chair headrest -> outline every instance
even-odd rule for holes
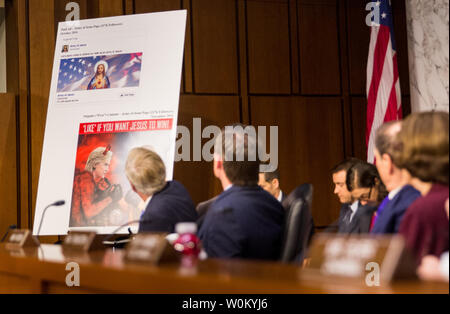
[[[283,202],[283,207],[288,210],[292,205],[294,201],[298,199],[302,199],[308,203],[311,204],[313,192],[313,188],[312,184],[302,184],[292,191]]]

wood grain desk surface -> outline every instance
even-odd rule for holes
[[[334,279],[312,280],[302,279],[302,269],[296,265],[240,260],[214,260],[198,261],[194,266],[184,267],[179,263],[156,265],[131,264],[124,262],[124,251],[110,249],[83,254],[68,255],[63,252],[61,246],[53,245],[43,245],[39,248],[22,250],[14,252],[5,250],[4,245],[0,245],[0,293],[145,293],[178,294],[313,294],[338,293],[352,294],[405,293],[430,293],[449,294],[449,283],[432,283],[415,280],[397,282],[379,287],[369,287],[362,281],[352,282]],[[66,266],[70,261],[80,264],[80,288],[70,288],[66,286],[65,281],[67,275]]]

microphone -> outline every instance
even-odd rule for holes
[[[1,243],[3,243],[7,236],[10,230],[17,229],[17,225],[12,225],[10,226],[9,226],[6,232],[2,238],[0,242]]]
[[[112,234],[111,234],[106,238],[105,238],[103,242],[107,242],[108,241],[118,233],[121,229],[130,225],[139,223],[144,222],[148,222],[148,220],[139,219],[141,220],[136,220],[130,221],[120,226],[116,229],[114,230]],[[130,236],[132,235],[131,228],[128,228],[128,231]]]
[[[43,221],[43,219],[48,208],[55,206],[56,207],[63,206],[65,203],[64,199],[59,201],[55,202],[49,205],[44,209],[41,217],[39,226],[38,231],[36,235],[37,239],[39,237]]]
[[[65,205],[65,201],[63,200],[59,201],[58,201],[54,203],[51,205],[49,206],[61,206]]]

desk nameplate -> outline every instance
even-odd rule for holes
[[[142,262],[156,265],[162,263],[179,262],[180,255],[171,245],[166,238],[167,234],[163,233],[143,233],[137,235],[127,246],[125,256],[125,261],[132,262]]]
[[[415,265],[412,258],[406,249],[404,239],[400,236],[343,235],[331,235],[323,234],[315,237],[312,243],[309,254],[310,261],[308,266],[302,273],[302,277],[320,277],[329,279],[333,277],[337,279],[361,281],[365,282],[368,276],[376,281],[388,283],[398,278],[408,278],[415,277]]]
[[[7,250],[17,250],[25,248],[28,248],[39,247],[39,241],[37,241],[37,239],[33,237],[30,230],[24,229],[15,229],[17,230],[12,230],[11,233],[8,238],[5,246]]]
[[[95,231],[70,231],[64,240],[62,247],[64,252],[77,252],[84,253],[95,250],[104,248]]]

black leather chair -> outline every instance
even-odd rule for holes
[[[285,263],[296,263],[301,265],[304,259],[312,236],[314,232],[314,224],[311,212],[311,208],[313,192],[313,186],[310,184],[303,184],[295,189],[285,200],[282,204],[286,211],[285,227],[280,260]]]
[[[218,196],[204,202],[198,204],[196,208],[196,209],[198,216],[197,222],[198,230],[199,230],[203,223],[207,213],[209,210],[212,204],[214,203]]]

